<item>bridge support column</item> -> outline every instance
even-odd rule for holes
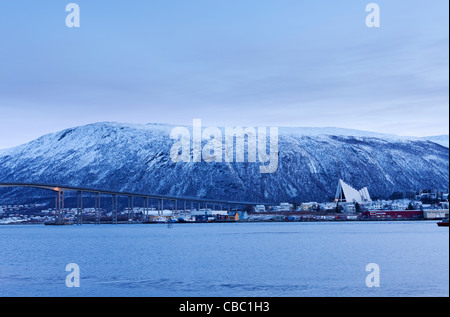
[[[101,197],[100,193],[96,193],[95,198],[95,223],[96,225],[100,225],[100,209]]]
[[[118,206],[117,201],[117,196],[118,195],[114,194],[112,196],[112,211],[111,209],[112,215],[112,222],[113,224],[117,224],[117,210]]]
[[[58,190],[56,193],[55,202],[55,222],[59,222],[61,219],[61,213],[62,199],[61,194],[62,192]]]
[[[129,196],[127,196],[127,201],[128,205],[127,212],[127,223],[131,222],[130,221],[130,215],[131,201],[131,197]]]
[[[59,192],[56,192],[55,195],[55,221],[56,223],[58,219],[58,215],[59,199]]]
[[[64,192],[62,191],[58,191],[56,192],[55,203],[55,222],[59,222],[63,220],[64,214]]]
[[[131,196],[131,223],[134,223],[134,217],[135,219],[134,210],[134,196]]]
[[[61,213],[60,217],[61,215],[61,219],[63,222],[64,218],[64,193],[65,192],[61,191]]]
[[[77,225],[82,225],[82,221],[83,207],[83,195],[82,197],[83,192],[82,191],[78,191],[77,194]]]
[[[145,221],[148,221],[149,220],[150,204],[149,199],[147,196],[145,199],[145,206],[146,204],[145,211]]]

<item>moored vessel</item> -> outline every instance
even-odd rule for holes
[[[447,226],[448,228],[449,224],[449,218],[445,218],[447,219],[444,219],[436,224],[439,226]]]

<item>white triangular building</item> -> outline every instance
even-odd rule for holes
[[[340,179],[338,185],[335,198],[335,202],[359,203],[370,202],[372,201],[369,194],[367,187],[357,190]]]

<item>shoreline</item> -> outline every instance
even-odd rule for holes
[[[94,222],[84,222],[80,224],[75,222],[66,224],[49,224],[52,226],[70,226],[93,225],[166,225],[171,224],[169,225],[178,224],[176,225],[203,224],[226,223],[230,224],[249,223],[321,223],[328,222],[326,223],[359,222],[432,222],[439,222],[444,218],[434,219],[408,219],[360,219],[346,220],[342,219],[336,220],[325,219],[321,220],[257,220],[223,221],[209,221],[165,222],[120,222],[114,223],[111,221],[107,221],[98,223]],[[0,226],[22,225],[25,226],[40,226],[38,225],[50,226],[43,222],[39,223],[21,222],[15,223],[0,223]]]

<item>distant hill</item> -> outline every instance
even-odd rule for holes
[[[432,136],[426,137],[424,139],[434,142],[443,146],[449,148],[449,135],[440,135],[436,136]]]

